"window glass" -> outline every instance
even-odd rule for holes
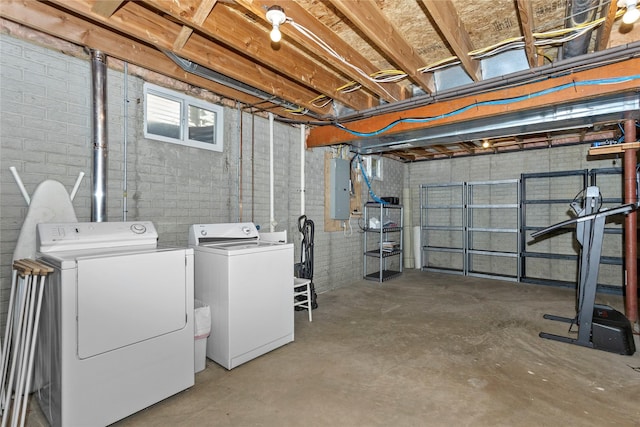
[[[216,143],[215,136],[216,113],[212,111],[197,106],[189,105],[188,110],[188,137],[190,140],[199,141],[205,143],[214,144]]]
[[[223,151],[223,107],[178,92],[172,91],[156,85],[145,83],[144,88],[145,109],[144,114],[145,121],[144,126],[144,134],[145,138],[184,145],[192,147],[216,151]]]
[[[147,93],[147,132],[153,134],[170,138],[179,139],[181,133],[180,128],[181,102],[155,95],[151,93]]]

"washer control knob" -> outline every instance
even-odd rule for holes
[[[242,226],[242,231],[245,235],[249,235],[251,232],[251,228],[246,226],[244,226],[243,228]]]
[[[203,228],[200,232],[200,233],[202,236],[206,236],[207,235],[207,231],[204,229]]]
[[[132,232],[136,233],[137,234],[142,234],[146,232],[146,228],[143,224],[137,223],[133,224],[132,224],[130,228]]]

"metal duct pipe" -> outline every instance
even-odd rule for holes
[[[327,116],[323,118],[337,120],[342,123],[360,120],[383,114],[397,112],[455,99],[466,96],[475,95],[506,87],[525,84],[543,80],[569,72],[575,72],[593,68],[607,64],[619,62],[640,56],[640,41],[630,43],[584,56],[559,61],[532,69],[528,69],[457,87],[441,91],[434,95],[428,94],[416,96],[408,99],[392,103],[379,105],[356,113],[338,117]],[[309,123],[315,125],[326,125],[331,123],[323,122]],[[292,121],[280,118],[279,121],[288,122]]]
[[[637,211],[633,211],[625,217],[624,229],[626,278],[626,292],[625,309],[627,317],[638,332],[638,322],[637,263]],[[637,203],[637,198],[636,166],[638,149],[628,149],[624,151],[624,193],[625,203]],[[635,120],[631,119],[625,121],[625,143],[634,142],[637,140]]]
[[[599,3],[599,0],[571,0],[568,5],[566,28],[572,28],[590,21],[594,20],[596,9]],[[576,38],[565,43],[562,50],[564,58],[572,58],[587,53],[592,32],[592,30]]]
[[[92,132],[93,154],[92,187],[91,222],[103,222],[107,220],[107,210],[106,206],[107,194],[107,167],[108,163],[107,122],[106,83],[106,54],[96,50],[91,50],[92,90]]]

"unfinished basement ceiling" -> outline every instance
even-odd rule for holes
[[[640,22],[633,25],[622,24],[621,17],[625,9],[607,0],[483,0],[471,2],[460,0],[285,0],[141,0],[133,1],[111,0],[3,0],[0,14],[6,21],[45,33],[202,88],[260,110],[272,112],[283,121],[306,122],[314,126],[347,126],[354,121],[386,113],[408,111],[415,107],[455,99],[460,88],[467,94],[527,83],[504,80],[483,89],[484,85],[514,75],[551,69],[557,64],[569,64],[564,72],[571,72],[575,60],[582,69],[638,57],[640,48]],[[539,144],[582,143],[597,139],[619,138],[618,124],[623,112],[608,110],[568,129],[532,125],[522,134],[450,132],[446,138],[430,138],[434,128],[426,125],[416,133],[397,138],[392,130],[382,138],[356,135],[346,142],[360,152],[381,152],[402,161],[409,161],[516,150]],[[280,5],[288,20],[279,27],[284,38],[277,44],[268,38],[272,28],[265,16],[268,7]],[[629,88],[619,91],[626,94],[624,108],[637,109],[638,91]],[[399,148],[401,138],[423,142]],[[502,117],[516,128],[519,117]],[[563,108],[573,111],[579,100]],[[329,145],[335,143],[327,140],[314,145]],[[3,30],[11,33],[10,26],[4,25]],[[617,54],[603,57],[608,50]],[[446,128],[435,131],[439,136]]]

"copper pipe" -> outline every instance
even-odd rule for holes
[[[625,217],[624,231],[625,241],[626,288],[626,293],[625,306],[626,316],[637,329],[638,317],[637,269],[637,211],[633,211]],[[637,203],[636,165],[638,149],[628,149],[624,151],[624,191],[625,203]],[[635,120],[625,120],[625,143],[636,142],[636,127]]]

